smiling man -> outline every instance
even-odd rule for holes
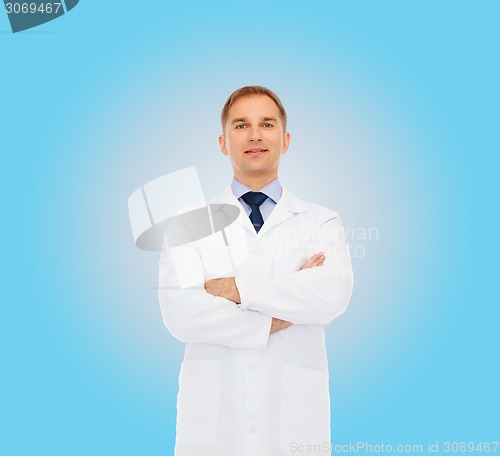
[[[219,140],[221,152],[229,158],[234,176],[230,186],[211,202],[219,205],[230,204],[240,208],[240,214],[228,236],[247,251],[246,257],[236,266],[220,267],[227,259],[227,240],[221,235],[183,247],[181,254],[176,254],[191,270],[198,271],[200,286],[182,290],[175,281],[175,269],[171,251],[165,246],[160,261],[160,303],[165,323],[171,334],[187,344],[181,369],[177,402],[176,456],[278,456],[297,452],[297,448],[305,449],[301,454],[325,453],[330,441],[330,407],[328,366],[323,326],[345,311],[351,294],[353,281],[350,257],[339,216],[331,210],[300,200],[282,186],[278,178],[279,161],[288,149],[291,135],[286,131],[286,112],[277,95],[260,85],[240,88],[229,97],[221,113],[222,131]]]
[[[228,156],[232,167],[235,179],[242,183],[247,182],[252,190],[257,191],[273,181],[278,177],[278,169],[281,155],[286,153],[290,140],[290,135],[286,130],[286,114],[278,98],[273,94],[275,100],[268,95],[238,96],[241,92],[235,92],[226,104],[221,115],[223,134],[219,136],[219,144],[224,155]]]

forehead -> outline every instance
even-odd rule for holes
[[[228,112],[228,116],[227,120],[230,122],[235,118],[248,117],[273,117],[280,118],[280,112],[278,107],[272,99],[266,95],[260,95],[245,96],[237,99],[232,105]]]

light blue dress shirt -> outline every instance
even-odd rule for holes
[[[260,205],[260,211],[265,222],[280,199],[282,194],[282,188],[278,178],[277,178],[258,191],[262,192],[269,197]],[[245,193],[253,191],[234,177],[231,183],[231,188],[234,195],[239,201],[245,210],[248,216],[251,214],[251,207],[241,198]]]

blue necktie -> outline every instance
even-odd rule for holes
[[[262,226],[264,222],[262,215],[260,211],[259,206],[267,199],[267,195],[261,192],[248,192],[241,197],[251,208],[250,219],[257,233],[258,233]]]

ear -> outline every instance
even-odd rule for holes
[[[226,157],[228,154],[227,146],[226,144],[226,140],[225,136],[221,134],[218,138],[219,144],[222,152]]]
[[[287,152],[290,142],[290,134],[289,132],[285,132],[283,138],[281,154],[283,155]]]

